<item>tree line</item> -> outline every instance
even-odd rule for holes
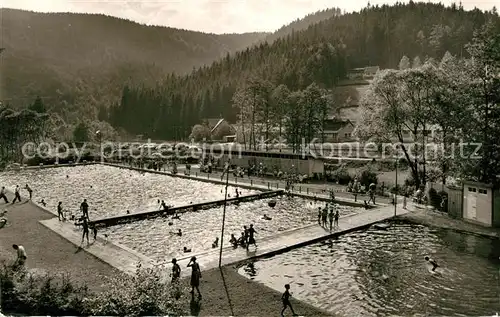
[[[49,116],[46,112],[45,108],[41,99],[37,98],[34,103],[27,108],[20,110],[14,110],[8,105],[0,105],[0,165],[4,165],[10,161],[19,161],[22,156],[22,146],[28,142],[37,144],[47,137],[49,128],[48,121]]]
[[[462,48],[472,39],[473,33],[489,19],[498,19],[497,11],[485,12],[478,10],[466,11],[459,5],[448,7],[438,4],[409,2],[392,6],[370,6],[356,13],[338,14],[300,31],[295,31],[270,43],[266,42],[225,57],[208,66],[200,67],[187,76],[169,74],[153,87],[146,85],[126,85],[122,91],[121,100],[109,109],[102,109],[100,118],[133,134],[141,134],[160,139],[180,139],[189,137],[192,126],[207,118],[220,117],[236,123],[241,113],[233,105],[233,96],[240,87],[255,78],[270,82],[275,86],[285,85],[292,91],[304,90],[313,83],[323,89],[331,89],[344,79],[351,68],[378,65],[384,68],[396,68],[402,56],[406,55],[413,60],[416,56],[423,61],[429,58],[440,59],[447,50],[454,56],[469,57],[468,51]]]
[[[447,176],[452,175],[488,183],[500,184],[499,174],[500,168],[500,148],[494,136],[500,135],[500,22],[491,20],[481,29],[476,31],[472,41],[465,46],[469,58],[461,58],[447,52],[441,60],[429,59],[422,65],[414,64],[411,68],[409,58],[403,56],[397,70],[385,70],[376,77],[361,102],[362,117],[356,131],[357,135],[363,139],[381,142],[400,142],[400,152],[408,163],[416,185],[425,184],[432,173],[445,183]],[[414,142],[411,148],[405,141],[409,135]],[[433,144],[433,153],[429,153],[429,143]],[[438,133],[430,134],[431,129],[436,129]],[[426,160],[432,160],[431,168]]]

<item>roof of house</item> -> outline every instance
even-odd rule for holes
[[[325,125],[324,130],[330,132],[337,132],[341,130],[343,128],[348,125],[350,125],[354,126],[352,122],[349,120],[344,120],[339,118],[333,117],[333,118],[325,120]]]
[[[204,120],[208,126],[212,134],[215,130],[216,130],[225,119],[223,118],[212,118],[210,119],[206,119]]]
[[[364,70],[365,73],[374,73],[378,72],[380,68],[378,67],[380,66],[367,66],[369,67],[365,67]]]
[[[214,132],[220,125],[224,120],[225,119],[220,119],[215,125],[212,129],[211,127],[211,132]]]

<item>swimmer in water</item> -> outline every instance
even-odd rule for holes
[[[182,236],[182,232],[180,228],[177,233],[178,236]]]
[[[272,218],[268,216],[265,214],[264,214],[262,218],[262,219],[267,220],[272,220]]]
[[[219,239],[217,236],[215,240],[212,244],[212,248],[217,248],[218,246]]]
[[[184,247],[183,250],[184,253],[188,253],[191,252],[191,249],[189,249],[186,247]]]
[[[434,272],[435,271],[438,266],[439,268],[439,266],[436,261],[432,259],[427,256],[425,258],[426,262],[427,261],[433,266],[431,270],[432,271]]]

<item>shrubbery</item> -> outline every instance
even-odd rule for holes
[[[361,186],[365,186],[367,189],[373,182],[373,184],[377,184],[378,182],[378,178],[377,174],[373,169],[368,166],[360,170],[357,175],[358,181],[360,182]]]
[[[10,266],[4,263],[0,268],[0,282],[3,312],[7,314],[63,316],[68,315],[102,315],[126,316],[185,315],[184,309],[188,296],[180,296],[188,293],[186,287],[174,287],[169,283],[162,282],[162,273],[160,269],[143,269],[138,267],[137,274],[133,277],[123,275],[111,277],[105,281],[104,291],[98,292],[89,291],[86,286],[76,285],[70,280],[70,276],[59,276],[52,274],[36,275],[23,271],[16,271]]]
[[[333,182],[337,182],[338,184],[345,185],[349,184],[352,180],[353,179],[349,173],[345,165],[341,165],[341,166],[334,171],[333,171],[331,175],[331,179]]]

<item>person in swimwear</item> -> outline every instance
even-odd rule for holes
[[[235,234],[231,234],[231,238],[229,242],[232,244],[234,248],[237,248],[238,244],[238,242],[234,235]]]
[[[436,261],[432,259],[427,256],[426,255],[425,260],[428,262],[433,266],[431,270],[432,271],[434,272],[435,271],[438,266],[439,268],[439,266]]]

